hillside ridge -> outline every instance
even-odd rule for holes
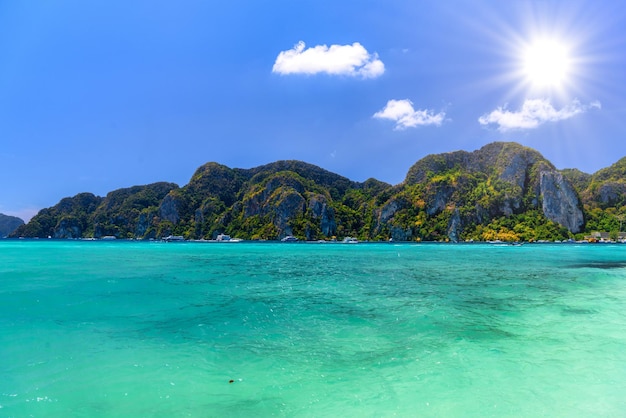
[[[191,239],[214,239],[221,233],[248,239],[274,240],[290,235],[309,240],[353,236],[363,240],[435,241],[489,240],[493,239],[528,241],[546,239],[566,239],[594,228],[616,229],[621,224],[622,206],[626,199],[626,158],[592,175],[573,169],[560,171],[537,151],[514,142],[494,142],[474,151],[456,151],[425,156],[410,167],[403,182],[394,186],[372,178],[361,183],[308,163],[295,160],[282,160],[248,169],[230,168],[216,162],[209,162],[199,167],[185,186],[162,182],[114,190],[102,198],[87,192],[63,199],[57,205],[42,210],[27,224],[20,226],[11,236],[69,238],[114,236],[118,238],[155,239],[172,234]]]

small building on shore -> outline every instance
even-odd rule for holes
[[[621,242],[626,242],[626,232],[618,232],[616,239],[611,238],[612,234],[614,237],[614,233],[599,231],[594,231],[589,235],[585,236],[584,239],[590,242],[612,242],[616,241]]]

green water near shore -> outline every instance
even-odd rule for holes
[[[626,245],[526,245],[522,246],[409,244],[233,244],[48,241],[0,241],[0,417],[235,416],[621,416],[626,407]]]

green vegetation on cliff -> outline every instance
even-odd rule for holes
[[[24,221],[20,218],[13,216],[11,216],[0,213],[0,238],[6,237],[14,231],[19,227],[24,224]]]
[[[572,169],[559,171],[538,152],[515,143],[491,143],[474,152],[461,151],[427,156],[410,167],[404,182],[394,186],[372,179],[358,183],[313,165],[298,161],[281,161],[249,169],[234,169],[215,163],[207,163],[197,169],[187,185],[180,187],[171,183],[158,183],[113,191],[103,198],[87,193],[64,199],[54,207],[43,210],[27,224],[19,228],[12,236],[71,238],[112,235],[121,238],[148,239],[174,234],[190,239],[214,239],[222,233],[246,239],[275,240],[290,234],[308,240],[353,236],[363,240],[430,241],[496,240],[511,241],[563,240],[593,230],[619,229],[625,214],[623,204],[626,200],[626,158],[592,176]]]
[[[65,198],[53,207],[41,210],[29,223],[18,228],[11,236],[64,238],[99,237],[111,235],[121,238],[148,238],[157,236],[156,229],[161,221],[158,217],[158,209],[162,200],[169,191],[179,186],[171,183],[157,183],[145,186],[136,186],[111,192],[104,198],[96,196],[90,193],[82,193],[70,198]]]

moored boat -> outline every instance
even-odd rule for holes
[[[183,241],[185,240],[183,236],[178,236],[170,235],[166,237],[163,237],[162,239],[163,241],[168,242],[178,242]]]
[[[220,234],[216,237],[216,241],[230,241],[231,239],[232,238],[228,235],[224,234]]]

